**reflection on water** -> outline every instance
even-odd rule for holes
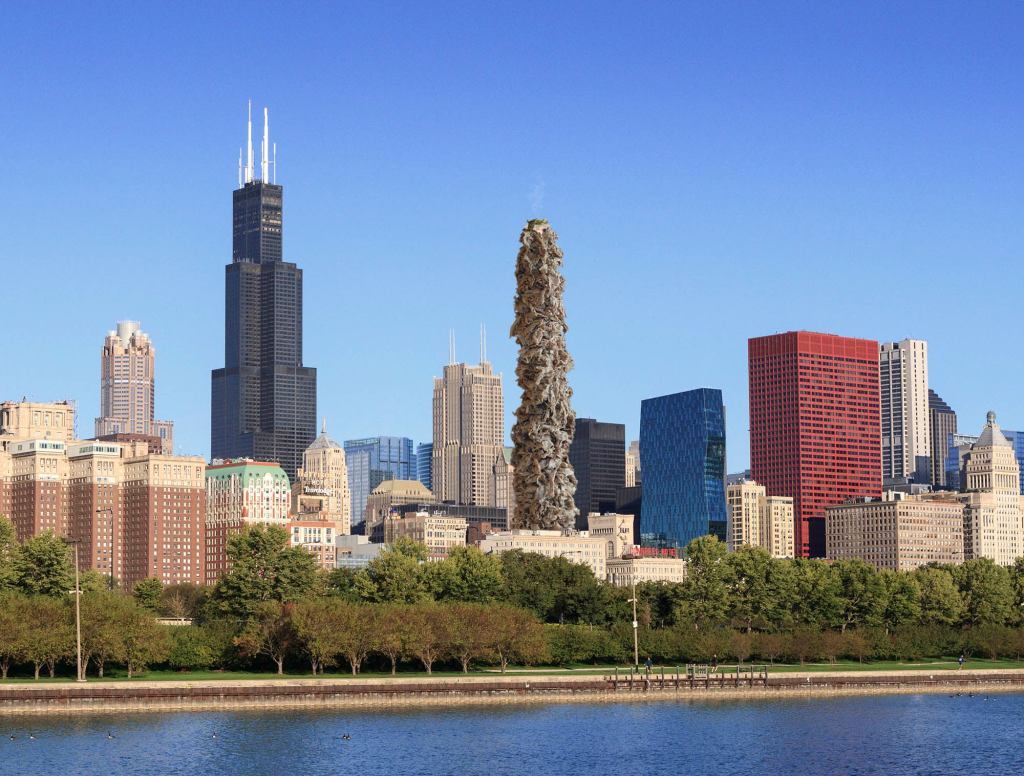
[[[465,774],[688,774],[996,774],[1020,772],[1019,746],[1024,695],[969,696],[932,695],[745,702],[675,703],[475,707],[392,711],[255,711],[0,717],[0,774],[100,774],[104,776],[163,774],[289,774],[351,773],[360,775]]]

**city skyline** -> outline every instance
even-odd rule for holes
[[[728,60],[700,40],[700,30],[715,21],[698,13],[660,9],[651,13],[684,25],[695,59],[678,54],[678,40],[638,38],[639,21],[627,20],[618,45],[597,35],[605,16],[575,19],[591,37],[578,65],[568,68],[541,50],[518,80],[510,62],[478,78],[472,64],[485,61],[486,46],[474,38],[450,62],[434,63],[421,74],[356,44],[354,72],[324,91],[336,71],[324,64],[347,40],[300,50],[298,30],[286,20],[273,34],[286,56],[187,95],[184,85],[225,56],[212,50],[215,29],[240,24],[252,40],[266,40],[246,20],[228,19],[209,9],[194,40],[170,18],[153,27],[193,54],[139,99],[136,86],[154,73],[145,62],[118,75],[137,105],[98,77],[134,36],[111,41],[111,51],[83,57],[80,40],[101,21],[69,12],[68,25],[49,36],[55,50],[12,77],[10,139],[19,152],[4,201],[13,227],[4,254],[36,286],[52,274],[62,278],[47,298],[56,309],[75,310],[75,326],[35,315],[31,294],[7,299],[11,319],[28,321],[8,350],[19,369],[0,373],[0,398],[78,401],[80,437],[88,435],[86,407],[99,407],[94,344],[114,319],[141,319],[160,349],[159,415],[176,420],[176,449],[209,457],[209,418],[201,397],[210,369],[220,365],[223,266],[228,260],[226,187],[233,186],[241,113],[248,98],[271,107],[282,144],[278,181],[289,188],[289,254],[307,271],[305,355],[320,371],[319,409],[338,439],[392,434],[430,440],[429,385],[445,355],[447,330],[456,329],[464,361],[481,321],[492,331],[488,352],[496,370],[511,378],[515,347],[501,335],[511,320],[515,234],[534,213],[552,219],[564,249],[576,414],[627,424],[627,439],[638,438],[640,400],[708,385],[724,390],[731,471],[748,463],[745,339],[798,328],[889,342],[912,337],[930,342],[929,383],[961,417],[980,417],[993,408],[1011,429],[1024,426],[1020,365],[986,368],[1013,347],[1020,319],[1010,303],[993,308],[987,339],[973,337],[934,300],[965,268],[1012,286],[1020,275],[1019,178],[1015,150],[1022,122],[1005,73],[1014,71],[1016,55],[997,44],[1014,26],[947,10],[928,19],[864,11],[858,28],[842,33],[826,11],[802,22],[825,29],[787,64],[763,72],[750,66],[792,42],[793,27],[768,19],[763,44],[747,29],[731,27],[726,40],[748,68],[732,83]],[[885,34],[863,58],[838,45],[893,26],[914,37],[915,63]],[[91,198],[104,201],[99,215],[67,212],[67,229],[47,230],[41,217],[53,207]],[[877,305],[895,265],[919,293],[897,305]],[[435,105],[414,96],[388,108],[403,76],[444,86],[428,91]],[[543,130],[527,126],[515,100],[538,100],[552,118]],[[414,62],[426,44],[396,31],[385,35],[385,50],[404,45]],[[10,21],[21,30],[48,26],[29,9],[16,9]],[[553,11],[545,36],[572,34],[568,15]],[[596,75],[601,94],[583,88],[576,113],[558,106]],[[324,65],[313,89],[291,90],[298,76]],[[89,147],[72,168],[53,148]],[[110,282],[125,265],[140,268],[139,283]],[[946,47],[939,32],[956,25],[961,46]],[[380,306],[408,313],[381,328]],[[518,391],[505,395],[506,436]],[[649,88],[640,96],[623,87],[641,77]],[[493,81],[515,86],[495,102]],[[150,185],[185,177],[189,188]],[[30,87],[45,80],[54,86],[43,96]],[[382,268],[390,281],[384,297],[378,281]],[[736,295],[750,313],[723,302]],[[142,22],[128,13],[126,34]],[[743,126],[763,117],[763,131]],[[629,57],[609,57],[620,44]],[[803,65],[819,62],[814,79]],[[73,60],[83,73],[64,73]],[[526,85],[546,82],[548,94]],[[424,31],[440,22],[423,17]],[[969,97],[974,111],[957,109]]]

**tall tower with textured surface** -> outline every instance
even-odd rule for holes
[[[532,529],[573,529],[578,511],[574,499],[577,481],[569,460],[569,449],[574,437],[575,421],[567,375],[573,364],[566,346],[565,335],[568,330],[563,300],[565,281],[560,272],[563,254],[557,244],[557,236],[546,220],[530,220],[521,233],[516,268],[517,291],[514,304],[515,318],[510,333],[519,346],[516,374],[522,397],[512,432],[514,450],[512,458],[516,527]]]
[[[211,451],[213,459],[246,458],[279,462],[291,479],[296,476],[303,454],[316,437],[316,369],[302,365],[303,274],[296,264],[283,261],[283,187],[269,180],[269,138],[265,111],[262,161],[257,178],[252,150],[250,115],[247,163],[239,171],[239,188],[233,192],[233,261],[226,268],[225,321],[225,366],[212,372]]]

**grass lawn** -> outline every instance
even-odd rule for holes
[[[946,671],[957,670],[957,660],[952,658],[931,659],[909,662],[870,662],[840,661],[836,663],[776,664],[769,666],[769,673],[803,672],[923,670]],[[292,671],[280,676],[273,672],[213,671],[184,672],[161,670],[152,670],[128,680],[123,669],[109,670],[102,681],[197,681],[309,679],[314,678],[307,672]],[[510,667],[506,676],[610,675],[615,672],[616,666],[579,665],[570,667]],[[965,663],[965,668],[975,670],[1024,669],[1024,661],[1008,660],[991,660],[972,658]],[[389,672],[371,672],[359,673],[359,679],[391,679]],[[67,683],[75,681],[72,676],[60,676],[53,678],[41,677],[39,683]],[[471,671],[470,676],[501,677],[497,668]],[[34,682],[30,674],[13,676],[0,684]],[[395,679],[428,676],[424,671],[399,671]],[[347,672],[324,673],[316,678],[346,679],[352,676]],[[459,671],[435,671],[431,676],[441,678],[463,676]],[[734,667],[723,663],[719,668],[719,673],[730,673]],[[618,666],[619,676],[628,675],[629,666]],[[664,666],[666,676],[676,671],[677,666]],[[88,681],[100,681],[94,674],[89,674]],[[663,666],[655,666],[654,672],[660,675]],[[685,666],[679,665],[678,670],[685,673]]]

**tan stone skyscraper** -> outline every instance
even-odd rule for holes
[[[344,449],[327,435],[325,420],[321,433],[304,452],[302,466],[298,469],[297,480],[293,488],[293,513],[297,520],[317,520],[336,523],[338,534],[347,536],[351,531],[351,507],[347,465]]]
[[[1010,565],[1024,553],[1024,500],[1019,491],[1019,467],[1012,444],[1006,439],[996,421],[995,412],[988,412],[985,427],[968,454],[965,463],[966,485],[964,519],[964,556],[966,560],[987,557],[1002,565]]]
[[[101,357],[101,404],[100,415],[95,422],[95,436],[100,437],[116,434],[135,434],[159,437],[162,443],[161,448],[164,454],[170,454],[173,447],[173,422],[155,420],[155,349],[148,335],[141,331],[139,321],[118,321],[116,330],[109,332],[104,342]]]
[[[434,379],[433,415],[432,486],[438,500],[481,506],[497,506],[492,467],[498,457],[503,455],[504,414],[502,376],[494,373],[481,346],[481,364],[474,366],[454,362],[454,352],[449,364],[444,367],[443,377]]]

